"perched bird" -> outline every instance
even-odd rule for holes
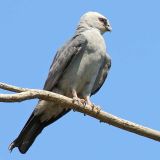
[[[100,89],[104,82],[107,76],[109,70],[111,66],[111,59],[106,51],[106,47],[104,39],[102,35],[107,31],[111,31],[111,27],[109,23],[108,19],[99,13],[95,12],[87,12],[81,17],[74,36],[62,47],[58,50],[52,63],[49,72],[48,77],[46,81],[44,86],[44,90],[52,91],[53,92],[67,96],[74,99],[76,101],[85,101],[86,104],[92,105],[90,100],[90,96],[94,94]],[[10,144],[9,149],[11,152],[13,148],[17,147],[21,153],[26,153],[29,148],[37,137],[45,127],[54,122],[70,111],[70,109],[62,107],[60,104],[56,104],[53,102],[46,101],[44,100],[40,100],[34,110],[24,127],[17,138]]]

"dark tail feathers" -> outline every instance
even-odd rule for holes
[[[44,127],[45,127],[54,122],[70,111],[70,109],[64,109],[62,112],[55,117],[53,117],[47,121],[41,122],[40,119],[41,115],[38,115],[34,113],[37,111],[33,111],[33,112],[25,125],[18,137],[18,138],[13,141],[9,146],[9,150],[11,151],[16,147],[18,147],[19,151],[24,154],[25,153],[27,152],[30,147],[33,143],[37,136],[40,134]]]
[[[35,139],[41,132],[45,126],[40,122],[39,117],[34,116],[34,114],[33,112],[31,116],[24,127],[21,132],[17,139],[14,140],[9,146],[9,150],[11,151],[16,147],[18,147],[19,151],[24,154],[24,153],[28,152],[27,151],[30,147],[34,141]]]

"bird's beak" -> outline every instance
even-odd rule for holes
[[[107,31],[111,32],[112,30],[112,28],[108,20],[107,21],[106,27],[105,25],[106,31]]]
[[[112,27],[110,26],[106,26],[106,30],[110,32],[112,31]]]

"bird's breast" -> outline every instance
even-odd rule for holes
[[[73,60],[72,61],[64,73],[59,82],[58,85],[63,92],[68,96],[72,96],[71,94],[71,90],[74,89],[76,90],[77,94],[81,94],[82,95],[86,94],[90,94],[91,91],[96,78],[102,62],[103,57],[99,54],[98,53],[94,54],[95,53],[89,53],[88,55],[87,49],[83,54],[79,55]]]
[[[71,91],[72,89],[76,90],[77,94],[82,95],[89,95],[91,92],[95,81],[99,71],[102,63],[105,56],[105,46],[102,37],[98,37],[96,38],[93,36],[88,36],[87,39],[88,39],[88,43],[84,51],[84,52],[79,54],[74,57],[65,71],[58,84],[58,85],[62,91],[63,90],[65,95],[69,96],[73,96],[71,95]]]

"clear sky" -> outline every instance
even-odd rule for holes
[[[113,29],[112,33],[107,33],[104,35],[107,45],[107,49],[112,59],[112,66],[107,80],[102,89],[91,99],[94,103],[101,106],[106,111],[126,119],[155,129],[160,130],[160,38],[160,22],[159,18],[160,12],[159,8],[160,4],[160,0],[136,0],[132,1],[124,0],[101,1],[83,0],[76,1],[70,0],[66,1],[40,0],[6,0],[4,1],[0,0],[0,81],[19,86],[24,87],[41,89],[47,76],[49,67],[57,49],[74,34],[75,29],[81,15],[88,11],[97,11],[108,17]],[[25,102],[12,104],[0,103],[1,114],[0,119],[0,160],[31,160],[35,159],[42,160],[67,159],[72,160],[93,159],[91,160],[106,159],[115,160],[113,159],[132,160],[139,159],[143,160],[160,159],[160,143],[116,128],[99,122],[91,117],[75,112],[71,112],[54,124],[46,128],[40,135],[30,149],[25,155],[20,154],[16,148],[11,155],[8,150],[8,146],[18,135],[33,109],[36,104],[36,100],[25,101]],[[1,90],[1,93],[6,93]]]

